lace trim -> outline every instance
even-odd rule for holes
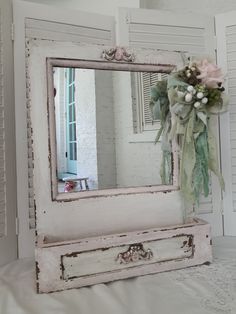
[[[170,277],[178,284],[182,286],[186,286],[191,289],[192,295],[193,296],[200,299],[199,303],[201,307],[207,310],[211,313],[228,314],[235,314],[235,308],[236,284],[236,259],[234,260],[218,258],[215,258],[214,263],[208,266],[204,265],[199,267],[193,267],[184,269],[174,272],[170,272]],[[194,278],[194,289],[192,288],[193,282]]]

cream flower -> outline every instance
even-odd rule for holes
[[[223,83],[224,79],[223,75],[220,68],[216,67],[218,66],[214,64],[209,62],[207,59],[204,59],[196,63],[197,67],[201,74],[196,77],[201,80],[203,84],[204,84],[209,88],[215,88],[219,87],[218,83]]]

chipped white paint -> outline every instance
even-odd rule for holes
[[[26,41],[25,50],[26,48],[25,55],[25,62],[26,84],[26,96],[27,118],[27,140],[28,162],[28,195],[29,217],[29,228],[31,229],[35,228],[35,217],[34,198],[33,175],[34,161],[33,155],[32,138],[32,124],[30,114],[30,86],[29,67],[28,60],[30,52],[29,49],[28,45],[28,41]]]
[[[147,228],[166,226],[183,223],[182,202],[177,186],[177,179],[172,186],[158,186],[135,188],[92,191],[85,191],[79,194],[77,193],[59,194],[54,190],[57,201],[52,201],[51,188],[51,178],[48,143],[47,91],[47,83],[46,58],[56,59],[61,58],[79,60],[86,60],[86,66],[98,64],[94,61],[101,61],[102,50],[107,47],[74,44],[50,43],[44,41],[32,40],[29,59],[30,65],[32,114],[34,153],[35,160],[34,175],[35,196],[37,212],[37,232],[53,239],[76,239],[91,236],[97,236],[105,234],[136,230]],[[136,67],[147,62],[153,71],[161,63],[182,66],[182,56],[178,53],[144,49],[133,49],[136,57],[134,64],[128,63],[127,67]],[[122,63],[103,61],[106,67],[120,67],[125,68],[126,64]],[[51,160],[55,170],[56,162],[53,157],[56,153],[53,149],[53,137],[51,137]],[[53,115],[50,113],[50,125],[53,126]],[[53,183],[55,181],[55,171],[52,172]],[[74,61],[74,65],[78,65],[78,61]],[[70,202],[62,202],[69,198]],[[66,62],[61,60],[61,66]]]
[[[210,226],[203,221],[199,220],[195,220],[192,224],[181,225],[164,228],[144,230],[137,232],[132,232],[72,241],[52,242],[47,242],[47,239],[40,237],[36,251],[37,286],[40,293],[75,288],[137,276],[165,271],[207,263],[212,261]],[[128,263],[121,264],[117,257],[119,254],[129,250],[129,246],[142,243],[145,251],[150,250],[153,255],[149,258],[145,259],[137,259]]]
[[[177,169],[175,165],[174,186],[159,186],[93,191],[87,191],[77,194],[57,194],[56,168],[55,129],[55,117],[53,111],[53,97],[48,97],[47,90],[53,90],[52,74],[48,76],[48,86],[47,82],[46,59],[48,73],[52,73],[52,66],[74,66],[122,70],[163,71],[169,72],[176,66],[182,67],[182,57],[179,53],[142,49],[129,49],[129,53],[135,53],[135,63],[102,62],[101,47],[73,44],[64,45],[35,41],[31,41],[30,68],[34,154],[35,158],[34,176],[35,196],[37,211],[37,230],[39,237],[38,245],[36,251],[38,292],[48,292],[78,287],[125,278],[201,264],[211,261],[210,233],[209,226],[203,222],[197,221],[188,225],[182,225],[183,221],[182,205],[177,184]],[[141,259],[134,254],[128,263],[120,263],[131,250],[131,247],[142,245],[144,252]],[[174,159],[177,166],[177,154],[174,147]],[[49,107],[49,127],[48,131],[48,114],[47,107]],[[50,140],[48,149],[48,137]],[[64,59],[75,59],[69,61]],[[138,232],[133,230],[143,230]]]
[[[47,182],[52,182],[52,196],[53,200],[72,200],[96,197],[109,196],[125,194],[135,194],[149,192],[155,192],[176,190],[178,181],[177,174],[177,161],[176,156],[174,156],[174,186],[162,186],[158,185],[150,187],[126,188],[121,188],[102,190],[98,190],[74,193],[58,194],[57,164],[56,133],[56,128],[54,104],[54,96],[53,67],[67,67],[86,68],[110,70],[143,71],[148,71],[169,73],[176,68],[179,63],[178,57],[182,62],[182,57],[177,53],[173,53],[151,50],[151,51],[143,49],[133,50],[128,49],[126,53],[133,58],[131,64],[129,60],[127,63],[117,61],[111,62],[102,62],[104,59],[104,51],[109,51],[112,49],[102,49],[96,46],[88,47],[84,46],[78,49],[79,54],[84,48],[87,52],[87,60],[81,59],[77,55],[77,60],[70,60],[50,58],[47,56],[44,61],[47,60],[47,71],[48,93],[47,97],[48,101],[50,149],[48,153],[51,170],[51,180]],[[42,126],[42,120],[38,120],[38,113],[36,113],[38,109],[33,107],[32,110],[32,119],[35,133],[41,133],[38,125]],[[44,168],[38,169],[35,163],[36,172],[35,170],[36,180],[39,175],[37,172],[37,168],[40,172],[40,175],[45,174]],[[95,50],[97,55],[96,58],[91,60],[89,50]],[[173,154],[176,155],[176,151],[174,150]],[[37,189],[36,191],[36,201],[37,199]],[[123,47],[122,51],[126,51]]]
[[[119,255],[123,253],[129,252],[130,245],[124,245],[113,247],[106,249],[101,249],[90,251],[80,252],[70,255],[62,255],[62,265],[64,270],[63,277],[66,280],[76,277],[77,278],[91,275],[92,274],[98,274],[110,271],[113,271],[145,264],[145,265],[164,261],[190,257],[193,253],[193,248],[188,246],[189,241],[191,241],[191,236],[179,236],[174,238],[142,242],[145,252],[150,251],[153,256],[148,259],[143,259],[138,256],[136,257],[137,261],[123,262],[119,259]],[[184,246],[183,243],[187,243]]]

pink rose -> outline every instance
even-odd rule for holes
[[[209,88],[215,88],[219,87],[218,83],[223,83],[224,79],[220,68],[218,68],[216,64],[210,63],[209,62],[207,59],[204,59],[196,63],[197,67],[201,74],[196,77],[201,80],[203,84],[204,84]]]

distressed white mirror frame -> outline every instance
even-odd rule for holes
[[[145,72],[152,72],[169,74],[176,68],[176,64],[159,64],[154,55],[154,59],[150,58],[147,63],[142,62],[142,58],[140,61],[136,61],[137,58],[133,52],[129,53],[123,48],[118,48],[118,47],[101,51],[101,58],[97,60],[81,60],[52,58],[47,58],[48,95],[48,106],[49,128],[50,165],[51,169],[51,178],[52,200],[58,201],[107,196],[129,194],[172,191],[178,189],[178,156],[176,143],[172,143],[172,185],[157,185],[149,186],[131,187],[96,190],[90,191],[63,193],[58,193],[57,163],[56,134],[56,129],[54,97],[53,67],[73,68],[96,69],[105,70]],[[115,51],[117,56],[119,55],[119,59],[116,60],[115,53],[111,56],[111,51]],[[130,55],[130,59],[126,57]]]
[[[86,60],[86,62],[106,62],[112,66],[131,66],[131,64],[120,61],[107,62],[102,58],[103,51],[111,48],[101,45],[69,44],[35,40],[30,40],[28,44],[30,53],[28,59],[28,73],[30,89],[30,110],[32,125],[34,164],[33,171],[34,201],[36,212],[36,222],[37,234],[46,237],[48,241],[57,241],[74,239],[91,236],[143,229],[155,226],[166,226],[183,222],[182,204],[177,185],[170,186],[171,190],[163,186],[158,186],[134,188],[115,189],[110,192],[106,190],[107,195],[104,194],[104,190],[96,191],[82,192],[86,197],[79,198],[77,193],[71,193],[74,198],[69,199],[66,193],[57,194],[57,198],[64,196],[58,201],[53,200],[51,188],[51,166],[49,138],[50,131],[48,121],[48,95],[47,90],[48,86],[47,77],[47,59],[60,59]],[[170,64],[175,65],[179,68],[183,66],[183,60],[180,53],[145,49],[129,49],[128,52],[135,54],[135,63],[156,66],[162,64],[170,70]],[[143,135],[139,133],[139,139],[143,140]],[[55,117],[53,111],[49,118]],[[155,139],[155,131],[152,138]]]
[[[33,132],[35,160],[34,169],[34,177],[37,239],[36,246],[36,264],[37,292],[49,292],[85,286],[94,284],[196,265],[210,262],[212,258],[210,229],[209,225],[198,219],[194,219],[192,223],[184,224],[177,182],[178,175],[177,154],[174,148],[175,161],[173,186],[159,186],[117,189],[85,192],[81,200],[75,192],[62,197],[54,190],[54,196],[50,188],[51,181],[55,184],[56,168],[55,149],[55,128],[51,129],[55,123],[53,110],[49,115],[50,123],[48,128],[46,99],[49,107],[53,108],[53,99],[48,99],[46,79],[49,72],[48,89],[52,89],[52,67],[58,65],[60,61],[62,66],[78,66],[78,60],[85,60],[87,68],[91,61],[93,66],[103,64],[107,67],[129,69],[136,66],[146,70],[150,67],[160,71],[170,72],[176,65],[178,69],[183,66],[181,53],[141,49],[127,49],[126,55],[136,55],[134,64],[119,58],[104,62],[104,50],[110,52],[111,47],[78,45],[66,46],[61,44],[41,42],[38,46],[33,40],[29,62],[31,83],[31,113]],[[66,59],[77,60],[66,63]],[[35,72],[35,63],[39,72]],[[48,145],[49,133],[51,141]],[[48,146],[55,151],[50,152]]]

